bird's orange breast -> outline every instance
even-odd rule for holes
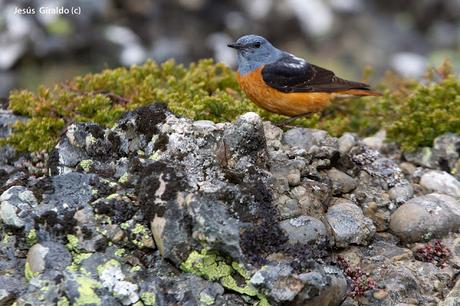
[[[317,92],[293,93],[284,93],[267,85],[262,78],[262,66],[247,74],[243,75],[237,74],[237,79],[241,87],[250,99],[260,107],[265,109],[271,112],[288,116],[294,116],[308,113],[319,112],[329,105],[331,96],[330,93]]]

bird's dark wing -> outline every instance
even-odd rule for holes
[[[264,66],[262,73],[263,79],[267,85],[283,92],[336,92],[354,89],[365,90],[370,90],[370,86],[364,83],[349,81],[339,78],[331,71],[308,63],[302,59],[296,57],[286,52],[282,58],[275,62]]]

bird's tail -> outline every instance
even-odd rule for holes
[[[348,90],[336,92],[339,94],[347,95],[364,96],[381,96],[383,95],[379,92],[368,89],[350,89]]]

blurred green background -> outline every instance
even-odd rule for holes
[[[61,0],[48,1],[0,0],[0,97],[6,97],[11,89],[18,88],[35,89],[38,84],[52,84],[86,72],[99,71],[104,68],[140,64],[150,57],[160,62],[172,57],[178,62],[189,63],[198,59],[211,57],[230,66],[235,66],[235,53],[225,45],[244,34],[253,33],[265,36],[277,46],[306,58],[312,62],[334,70],[343,77],[360,79],[365,67],[373,66],[373,80],[379,80],[386,70],[393,70],[405,76],[420,78],[427,66],[440,64],[445,57],[450,57],[456,71],[460,71],[460,0],[413,0],[407,1],[389,0],[385,1],[367,0],[225,0],[221,1],[205,0],[138,0],[134,1],[108,0]],[[51,9],[81,7],[81,15],[40,14],[39,7],[47,7]],[[31,15],[15,14],[17,8],[35,8],[36,14]]]

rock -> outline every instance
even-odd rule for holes
[[[164,257],[179,263],[186,259],[191,249],[191,230],[192,224],[185,206],[185,200],[183,192],[186,190],[186,184],[181,177],[185,176],[163,162],[155,162],[147,167],[144,172],[140,187],[139,196],[139,202],[146,218],[150,223],[151,230],[156,244],[160,252]]]
[[[335,240],[335,245],[338,247],[346,247],[351,244],[367,245],[372,238],[376,231],[375,227],[370,219],[364,216],[362,210],[354,204],[346,200],[341,200],[329,208],[326,215],[327,222],[328,222]]]
[[[50,241],[47,241],[36,244],[30,248],[27,254],[26,267],[25,275],[29,279],[45,272],[45,270],[50,270],[61,271],[71,264],[72,259],[70,254],[68,250],[62,245],[58,243]]]
[[[363,211],[364,215],[372,220],[375,226],[377,231],[383,231],[387,230],[389,225],[390,219],[390,212],[387,208],[383,207],[379,207],[379,205],[375,202],[368,202],[363,205]]]
[[[61,139],[49,162],[52,169],[49,178],[31,175],[37,155],[8,153],[0,157],[0,187],[9,202],[16,201],[25,208],[11,210],[25,225],[19,229],[1,221],[0,270],[5,272],[0,278],[1,302],[15,300],[17,304],[95,304],[103,306],[128,304],[215,305],[242,305],[265,304],[265,298],[272,304],[309,305],[356,305],[351,298],[346,299],[346,278],[338,269],[329,265],[334,259],[330,249],[333,243],[354,267],[368,273],[378,286],[378,291],[367,290],[356,300],[363,304],[395,305],[399,303],[437,304],[439,295],[447,296],[458,257],[458,200],[446,195],[429,195],[441,203],[422,206],[422,221],[412,226],[417,213],[401,218],[403,226],[401,237],[419,233],[404,227],[436,226],[420,231],[423,238],[452,231],[443,241],[453,253],[442,270],[432,263],[416,260],[411,250],[401,247],[399,238],[387,232],[391,213],[409,205],[426,190],[417,183],[427,170],[421,167],[406,177],[398,166],[397,154],[380,153],[363,145],[356,135],[345,135],[339,140],[322,131],[310,129],[293,129],[285,132],[251,112],[239,117],[235,123],[217,123],[178,118],[161,106],[148,106],[125,114],[113,128],[105,128],[93,123],[75,123]],[[425,216],[438,219],[425,222]],[[23,197],[23,192],[37,198]],[[26,261],[23,250],[29,250]]]
[[[58,210],[63,211],[71,209],[75,209],[86,206],[92,198],[92,190],[90,184],[91,175],[83,174],[75,172],[71,172],[63,175],[57,175],[52,178],[52,183],[54,192],[48,195],[44,199],[45,204],[52,206]]]
[[[299,128],[293,128],[284,133],[282,138],[282,142],[288,146],[302,148],[310,151],[313,146],[320,147],[332,147],[338,150],[338,143],[337,139],[331,137],[324,131],[315,129]]]
[[[315,218],[307,216],[302,216],[290,219],[280,222],[280,226],[286,233],[289,239],[289,243],[294,244],[298,243],[307,245],[312,242],[317,242],[322,239],[326,238],[327,234],[326,229],[323,223],[319,220]]]
[[[385,141],[386,137],[386,131],[384,130],[379,130],[375,135],[362,139],[362,143],[363,143],[369,147],[376,150],[380,150],[382,147]]]
[[[434,170],[431,170],[422,175],[420,180],[420,184],[424,187],[432,191],[448,195],[455,197],[460,197],[460,182],[454,177],[447,172]]]
[[[187,200],[187,205],[189,208],[189,212],[192,218],[193,230],[192,237],[198,241],[202,245],[210,249],[214,249],[229,255],[235,259],[240,259],[243,255],[240,246],[240,225],[237,219],[231,217],[228,213],[224,204],[204,198],[195,198],[197,197]]]
[[[345,154],[348,153],[351,148],[355,145],[357,140],[355,139],[357,138],[354,134],[350,133],[344,133],[338,140],[339,151],[341,154]]]
[[[340,305],[345,298],[347,293],[347,282],[341,271],[336,267],[328,266],[324,266],[321,270],[305,273],[298,276],[305,284],[303,290],[299,293],[294,302],[293,305],[299,305],[311,306],[320,305],[335,306]]]
[[[285,263],[278,263],[265,266],[256,272],[252,277],[250,281],[255,287],[259,288],[272,300],[276,303],[288,303],[292,305],[339,305],[341,301],[345,298],[347,289],[347,282],[341,271],[334,267],[328,266],[316,269],[311,272],[299,274],[294,273],[292,267]]]
[[[394,201],[395,203],[399,205],[404,203],[414,196],[414,190],[411,184],[406,184],[404,185],[396,186],[390,189],[388,192],[390,200]]]
[[[302,289],[304,285],[297,275],[293,274],[293,269],[287,263],[280,263],[266,266],[256,272],[252,277],[250,283],[259,288],[263,288],[263,291],[272,299],[277,303],[288,302],[292,302]]]
[[[33,208],[37,206],[37,201],[33,193],[26,188],[21,186],[14,186],[5,191],[0,197],[0,219],[6,224],[17,228],[21,228],[25,226],[29,228],[33,226],[32,220],[33,214]]]
[[[106,288],[124,304],[122,305],[127,305],[135,303],[140,299],[139,292],[138,294],[139,289],[138,285],[131,282],[125,280],[126,277],[121,269],[121,265],[118,261],[114,260],[110,260],[97,268],[98,275],[102,285]]]
[[[234,125],[225,130],[222,138],[231,155],[231,159],[235,169],[240,170],[247,169],[252,164],[263,166],[267,163],[267,150],[264,130],[261,118],[255,113],[246,113],[238,118]]]
[[[20,120],[24,121],[28,119],[26,117],[14,115],[11,111],[1,109],[1,106],[0,109],[0,138],[4,138],[10,135],[12,126],[14,123]]]
[[[365,146],[355,146],[349,153],[351,159],[356,165],[360,167],[375,179],[379,180],[382,187],[386,188],[407,183],[401,170],[393,160],[383,157],[380,153]]]
[[[331,191],[327,185],[323,183],[311,180],[305,180],[301,185],[294,188],[289,192],[292,198],[297,200],[300,208],[303,214],[319,218],[324,214],[324,208],[330,200],[331,196]]]
[[[404,155],[405,159],[413,164],[429,168],[436,168],[438,167],[438,163],[435,156],[434,155],[432,148],[428,147],[418,148],[415,152],[405,152]]]
[[[398,236],[403,242],[415,242],[424,240],[428,240],[434,237],[441,237],[447,233],[457,231],[460,226],[460,204],[458,200],[452,197],[441,194],[433,193],[428,195],[417,197],[410,200],[398,208],[391,216],[390,228],[394,234]]]
[[[346,193],[348,193],[356,188],[357,186],[356,180],[345,173],[334,168],[331,169],[327,171],[327,175],[330,179],[332,182],[332,191],[333,195],[338,195]]]
[[[457,280],[455,284],[455,285],[450,292],[445,298],[445,299],[437,305],[441,306],[452,306],[459,305],[460,303],[460,280]]]
[[[436,157],[440,166],[446,167],[446,165],[448,169],[453,169],[456,163],[460,157],[459,150],[460,152],[460,135],[453,133],[446,133],[439,136],[434,139],[433,144],[433,150],[435,151]]]

